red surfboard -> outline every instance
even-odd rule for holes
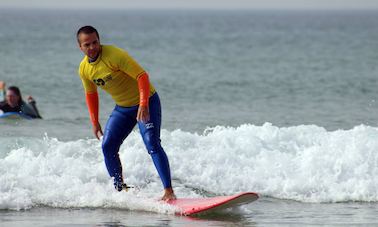
[[[178,208],[179,211],[175,214],[182,215],[187,215],[187,216],[204,214],[225,209],[228,208],[235,207],[250,203],[258,199],[258,194],[251,192],[244,192],[246,193],[241,193],[230,196],[221,196],[206,198],[180,198],[175,200],[171,200],[167,202],[169,204]]]

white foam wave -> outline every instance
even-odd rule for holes
[[[165,134],[167,146],[180,154],[170,155],[174,165],[175,175],[185,180],[187,184],[214,192],[227,194],[242,191],[255,191],[267,196],[284,199],[290,199],[307,202],[374,201],[378,201],[378,129],[367,126],[358,126],[350,130],[341,130],[329,132],[319,126],[300,126],[285,128],[278,128],[268,123],[261,126],[245,125],[235,128],[216,127],[203,136],[176,131]]]
[[[378,201],[378,128],[361,125],[349,130],[327,131],[322,127],[308,125],[280,128],[267,123],[261,126],[243,125],[236,128],[219,126],[205,131],[202,135],[177,130],[171,131],[162,130],[162,143],[169,157],[176,190],[179,197],[199,196],[193,188],[198,188],[217,194],[228,194],[244,191],[255,191],[263,195],[284,199],[291,199],[308,202]],[[39,205],[65,208],[72,207],[106,207],[174,213],[174,209],[156,201],[162,193],[162,187],[151,160],[145,149],[138,132],[132,132],[121,148],[120,155],[123,165],[123,171],[127,182],[142,187],[139,192],[118,193],[113,189],[104,164],[100,143],[94,139],[63,142],[53,138],[0,138],[0,209],[26,209]]]

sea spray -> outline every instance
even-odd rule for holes
[[[261,126],[246,124],[236,127],[218,126],[207,130],[201,134],[176,130],[172,131],[162,130],[162,144],[169,157],[174,186],[179,197],[201,197],[209,194],[214,195],[232,194],[243,191],[254,191],[266,196],[282,199],[289,199],[305,202],[317,202],[378,201],[378,128],[362,125],[346,130],[329,131],[315,125],[304,125],[281,128],[267,123]],[[63,142],[55,138],[5,137],[0,138],[1,145],[0,172],[0,209],[28,209],[35,206],[47,206],[64,208],[75,207],[87,207],[116,208],[136,210],[151,210],[164,213],[173,211],[157,202],[162,193],[162,185],[151,160],[137,131],[133,131],[125,141],[120,150],[120,155],[123,165],[123,172],[126,182],[140,187],[138,192],[119,193],[114,190],[104,164],[101,143],[94,139],[85,139]]]

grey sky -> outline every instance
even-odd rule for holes
[[[127,9],[133,9],[137,8],[144,9],[167,9],[172,8],[195,9],[378,9],[378,0],[0,0],[0,8],[82,8],[104,8]]]

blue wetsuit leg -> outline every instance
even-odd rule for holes
[[[116,106],[109,118],[104,133],[102,147],[106,166],[110,176],[114,178],[114,183],[116,188],[120,188],[123,182],[122,171],[122,167],[118,152],[123,140],[127,137],[134,127],[137,122],[136,119],[138,108],[138,106],[130,107],[124,107]],[[159,97],[156,92],[149,100],[150,121],[146,123],[138,122],[139,129],[147,149],[152,158],[159,175],[165,188],[171,188],[171,179],[169,163],[167,156],[160,144],[161,109]]]
[[[105,128],[102,145],[103,152],[106,166],[110,176],[114,178],[114,184],[116,188],[120,190],[122,187],[123,180],[122,173],[122,165],[119,156],[118,152],[121,145],[123,141],[129,134],[132,130],[136,124],[136,119],[137,107],[126,108],[118,106],[116,106],[113,111],[109,118]]]
[[[171,179],[169,163],[167,156],[165,152],[161,146],[160,134],[161,120],[161,106],[159,97],[157,93],[150,97],[149,102],[149,107],[150,119],[147,123],[138,122],[139,129],[142,136],[147,149],[153,160],[155,166],[162,181],[164,188],[171,188]]]

